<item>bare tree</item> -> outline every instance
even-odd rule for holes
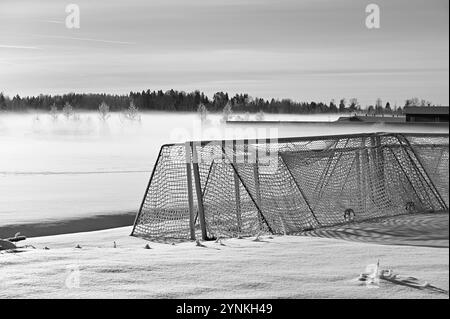
[[[359,100],[358,102],[357,98],[351,98],[349,101],[349,111],[354,112],[356,112],[360,107]]]
[[[343,113],[344,112],[345,112],[346,105],[346,101],[345,98],[343,98],[340,100],[339,107],[339,112]]]
[[[431,106],[432,104],[433,103],[427,100],[423,99],[422,99],[420,103],[420,106]]]
[[[420,102],[419,98],[415,97],[408,99],[405,101],[405,106],[420,106]]]
[[[376,101],[375,108],[375,112],[378,114],[382,114],[383,112],[383,103],[381,98],[377,98]]]

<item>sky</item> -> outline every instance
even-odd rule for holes
[[[416,96],[441,105],[449,105],[449,0],[443,0],[155,0],[0,0],[0,90],[9,95],[56,94],[74,92],[128,93],[132,91],[173,89],[189,91],[200,90],[211,96],[218,91],[249,93],[251,97],[276,98],[289,98],[299,101],[328,101],[356,97],[364,107],[374,103],[378,97],[392,105],[403,105],[405,99]],[[366,5],[376,3],[380,9],[380,29],[366,28]],[[72,2],[80,7],[80,28],[67,28],[65,22],[67,15],[65,8]]]

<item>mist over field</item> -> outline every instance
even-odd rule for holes
[[[402,125],[398,126],[379,123],[365,126],[348,124],[343,125],[309,124],[294,125],[260,124],[251,126],[234,124],[228,125],[223,123],[221,114],[209,114],[206,122],[202,124],[197,113],[173,113],[153,112],[140,114],[140,120],[131,121],[119,113],[111,113],[104,122],[97,112],[83,112],[69,118],[60,113],[56,120],[48,113],[29,112],[25,113],[0,113],[0,194],[0,225],[49,221],[69,218],[137,211],[152,169],[161,145],[166,143],[183,142],[191,140],[304,136],[384,131],[427,132],[445,131],[445,128],[422,127]],[[338,114],[314,115],[295,115],[265,114],[265,120],[333,121],[338,118]],[[255,119],[255,114],[250,114],[250,120]],[[234,114],[234,118],[246,116]]]

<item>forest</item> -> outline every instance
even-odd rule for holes
[[[332,100],[327,103],[314,101],[306,102],[298,102],[291,99],[266,99],[255,97],[251,97],[247,94],[236,94],[232,96],[225,92],[216,92],[212,98],[199,91],[189,92],[173,90],[164,91],[160,90],[136,92],[131,92],[127,95],[119,95],[100,93],[71,93],[60,95],[43,95],[22,97],[17,95],[12,98],[0,92],[0,111],[13,111],[18,112],[32,110],[48,111],[52,109],[61,109],[68,104],[78,110],[98,110],[100,105],[107,104],[110,111],[121,111],[128,108],[132,104],[141,111],[165,111],[196,112],[201,104],[210,112],[221,112],[226,106],[236,113],[254,113],[258,112],[271,113],[294,114],[343,113],[388,114],[401,114],[404,106],[431,106],[431,102],[414,98],[406,100],[403,106],[393,106],[388,102],[384,103],[379,97],[373,105],[361,106],[356,98]]]

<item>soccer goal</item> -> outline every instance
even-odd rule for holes
[[[373,133],[363,134],[286,138],[274,140],[259,140],[205,141],[162,145],[132,231],[132,235],[145,238],[208,239],[223,237],[252,236],[263,233],[282,234],[291,234],[319,228],[405,214],[448,211],[449,145],[449,134],[422,134]]]

